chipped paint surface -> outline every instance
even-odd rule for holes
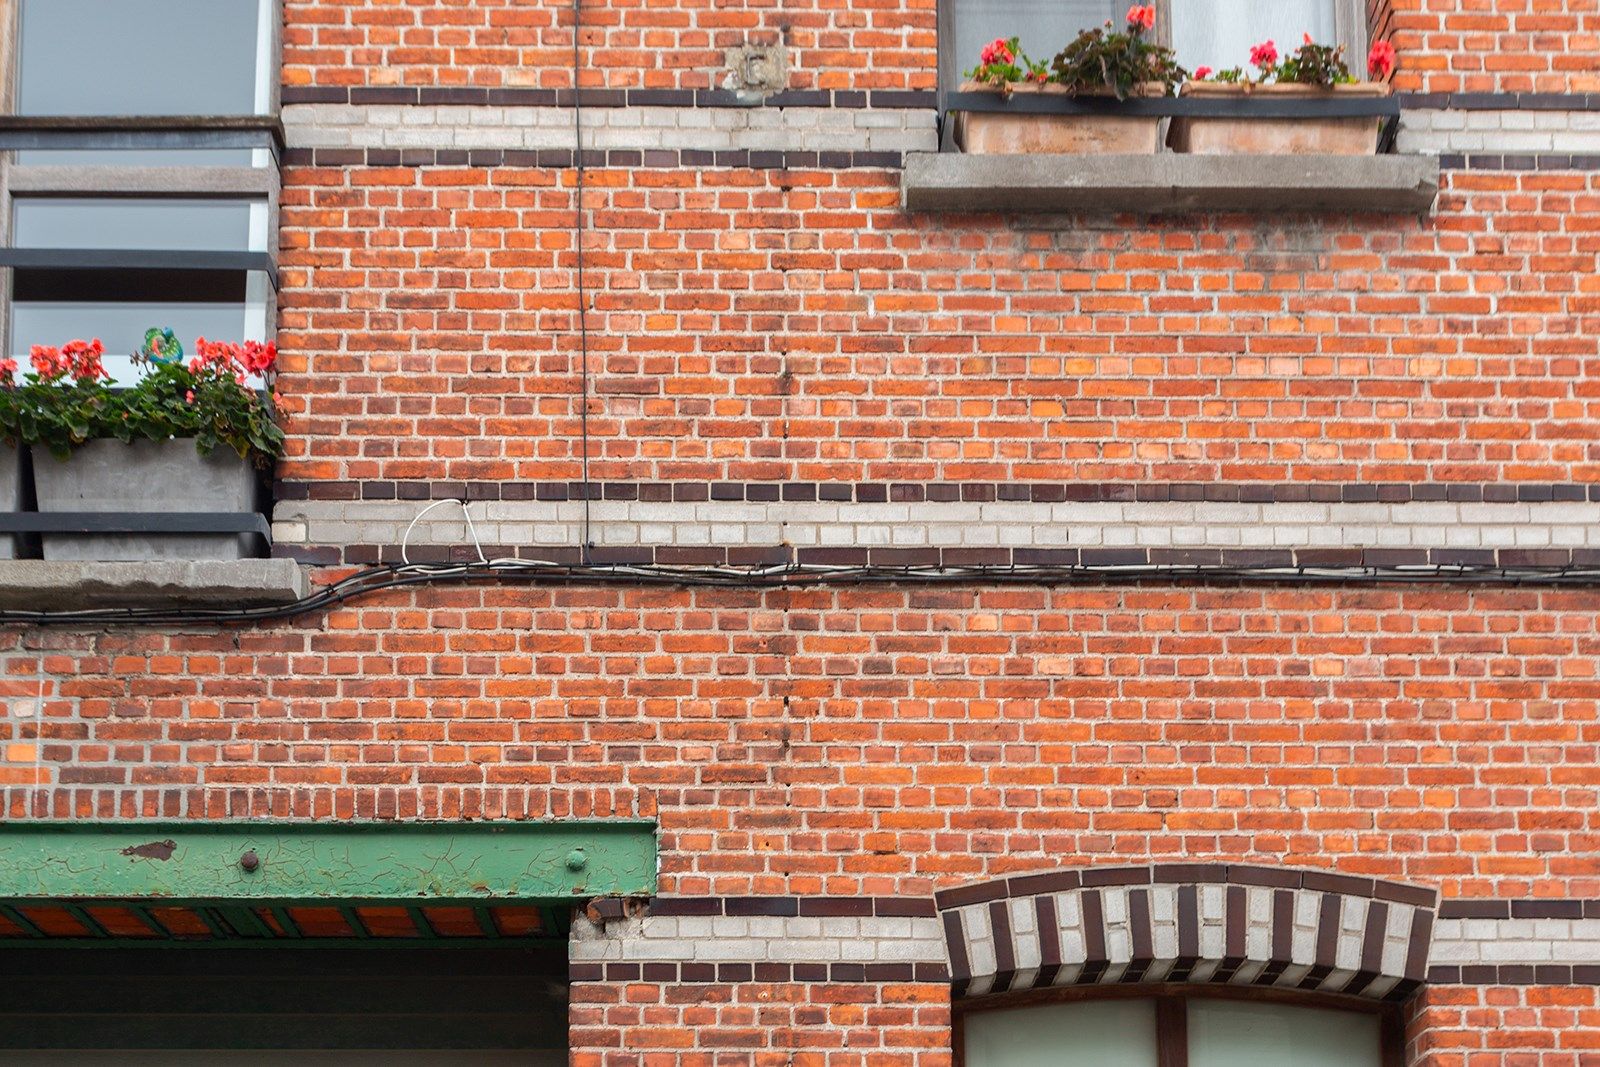
[[[238,823],[0,823],[0,900],[159,898],[211,900],[551,900],[612,894],[649,895],[656,887],[655,826],[650,822],[612,820],[476,824],[402,823],[242,825]],[[261,862],[247,871],[239,860],[253,850]],[[568,858],[577,850],[586,860],[574,871]]]

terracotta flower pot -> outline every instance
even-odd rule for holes
[[[1168,141],[1174,152],[1209,155],[1375,155],[1383,119],[1377,117],[1338,117],[1252,118],[1179,116],[1172,119]],[[1187,82],[1180,91],[1181,95],[1200,98],[1327,99],[1352,96],[1383,97],[1391,92],[1388,84],[1367,82],[1335,86],[1331,89],[1297,84],[1248,85],[1211,82]]]
[[[956,143],[968,154],[1153,154],[1160,149],[1159,132],[1161,118],[1107,114],[1051,114],[954,111]],[[1041,94],[1067,96],[1064,85],[1023,83],[1011,86],[1016,95]],[[991,84],[968,81],[961,86],[961,92],[984,92],[1000,95],[1000,90]],[[1142,86],[1139,96],[1159,96],[1164,92],[1161,85]]]

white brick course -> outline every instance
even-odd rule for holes
[[[938,148],[934,111],[909,109],[882,110],[815,108],[713,108],[629,107],[585,109],[582,113],[584,147],[594,149],[655,149],[841,151],[930,151]],[[287,143],[290,148],[573,149],[576,145],[573,109],[550,107],[424,106],[414,107],[295,104],[282,108]]]
[[[987,546],[1040,547],[1460,547],[1600,547],[1600,502],[1475,504],[1428,503],[1300,504],[1176,503],[1007,504],[937,503],[898,504],[596,501],[591,503],[591,539],[599,545]],[[280,544],[396,544],[422,505],[387,502],[289,501],[277,505],[273,535]],[[582,502],[501,502],[470,504],[478,535],[485,545],[572,545],[583,539]],[[465,545],[470,543],[458,510],[441,506],[411,530],[412,545]]]

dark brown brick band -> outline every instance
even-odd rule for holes
[[[1480,964],[1459,966],[1441,965],[1430,968],[1427,973],[1427,982],[1443,985],[1527,986],[1587,986],[1600,985],[1600,964]]]
[[[276,487],[279,500],[401,500],[536,501],[603,500],[665,502],[822,502],[855,503],[980,502],[1089,503],[1098,502],[1335,503],[1523,503],[1600,501],[1600,483],[1466,483],[1092,482],[673,482],[477,481],[442,480],[438,481],[345,481],[281,482]]]
[[[795,169],[900,169],[904,162],[900,152],[872,151],[805,151],[742,149],[585,149],[582,154],[585,167],[631,169],[717,168],[790,170]],[[344,167],[512,167],[544,169],[564,169],[576,166],[574,149],[530,149],[526,150],[403,148],[294,148],[283,153],[285,166]]]
[[[918,982],[943,985],[949,981],[949,972],[943,964],[929,962],[907,963],[670,962],[612,963],[572,963],[568,969],[572,982],[654,982],[670,984],[812,983],[859,984]]]
[[[359,86],[283,86],[281,100],[284,105],[309,104],[428,106],[504,106],[571,107],[580,102],[584,108],[659,107],[699,108],[806,107],[857,109],[930,109],[937,106],[937,94],[932,91],[897,90],[794,90],[772,93],[753,106],[749,98],[729,90],[713,89],[545,89],[520,87]]]

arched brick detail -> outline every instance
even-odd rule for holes
[[[1435,890],[1379,880],[1314,871],[1244,865],[1193,864],[1067,870],[1018,876],[942,891],[936,897],[950,955],[954,996],[975,996],[1053,986],[1177,982],[1259,985],[1396,1001],[1409,995],[1424,979],[1438,895]]]

